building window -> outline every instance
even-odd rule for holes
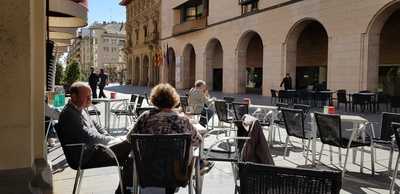
[[[203,16],[203,4],[202,4],[195,6],[191,6],[185,7],[181,10],[182,16],[182,22],[193,20],[194,20]]]
[[[240,3],[241,7],[242,14],[245,14],[259,10],[258,9],[258,0],[239,0],[239,5]]]
[[[105,47],[103,48],[105,52],[109,52],[109,47]]]
[[[112,44],[115,45],[116,44],[116,40],[114,39],[112,39]]]

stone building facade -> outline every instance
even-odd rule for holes
[[[116,22],[106,22],[100,23],[96,22],[87,28],[82,28],[74,40],[72,45],[69,49],[69,58],[79,62],[81,68],[81,72],[85,75],[88,76],[90,72],[90,67],[94,67],[96,69],[104,68],[109,75],[111,81],[118,81],[125,78],[124,73],[126,70],[126,55],[124,54],[124,50],[126,39],[125,24]]]
[[[400,59],[398,54],[400,50],[400,0],[242,0],[238,1],[224,0],[213,1],[201,0],[173,0],[162,2],[161,42],[163,46],[168,45],[168,60],[171,65],[163,67],[162,81],[175,80],[177,88],[189,88],[196,79],[204,79],[212,89],[230,93],[258,92],[270,96],[270,89],[279,89],[282,78],[289,72],[296,88],[307,88],[318,83],[332,90],[345,89],[352,92],[363,90],[383,90],[388,93],[399,95],[394,88],[400,87]]]
[[[128,80],[134,85],[152,86],[160,82],[160,66],[157,61],[156,63],[155,56],[161,53],[161,50],[159,42],[160,28],[160,18],[161,0],[122,0],[120,5],[126,6],[127,16],[126,26],[127,40],[126,48],[128,67]]]

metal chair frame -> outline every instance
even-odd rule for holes
[[[78,163],[78,165],[76,168],[73,166],[69,166],[73,169],[76,170],[76,174],[72,194],[79,194],[84,172],[85,168],[82,168],[83,162],[82,164],[85,150],[89,149],[90,145],[83,143],[67,144],[63,144],[63,141],[59,134],[58,124],[56,124],[55,129],[56,127],[56,132],[59,138],[61,145],[62,149],[65,151],[66,148],[78,147],[79,148],[80,146],[80,155]],[[109,155],[112,159],[114,159],[118,168],[119,178],[119,184],[121,191],[122,194],[124,194],[123,184],[122,179],[122,172],[121,174],[122,169],[116,156],[114,152],[109,148],[101,144],[96,144],[95,143],[94,148],[100,148],[104,150],[105,154]],[[65,157],[68,158],[68,153],[64,152]],[[67,162],[68,164],[68,159]]]
[[[392,181],[391,181],[389,193],[392,194],[394,190],[395,181],[397,177],[398,170],[398,166],[400,159],[400,153],[397,158],[395,168],[392,177]],[[395,138],[396,143],[399,148],[400,146],[400,136],[399,132],[400,128],[400,123],[394,122],[392,122],[392,127],[394,132]]]

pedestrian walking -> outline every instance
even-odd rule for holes
[[[292,89],[292,79],[289,73],[287,73],[285,79],[284,77],[281,83],[280,86],[281,88],[283,84],[285,90],[289,90]]]
[[[97,84],[99,80],[99,78],[97,74],[95,72],[93,67],[91,67],[90,70],[90,74],[88,82],[89,82],[89,85],[92,91],[92,98],[97,98]]]
[[[99,94],[99,98],[103,98],[101,97],[107,98],[103,91],[106,85],[108,85],[108,76],[104,73],[104,69],[100,69],[99,80],[99,88],[100,92]]]

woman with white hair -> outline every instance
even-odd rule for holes
[[[214,99],[209,97],[208,89],[205,81],[201,80],[197,80],[193,88],[191,88],[188,94],[188,102],[189,106],[193,108],[193,113],[196,114],[200,114],[202,115],[199,122],[202,126],[206,126],[209,120],[213,115],[214,111],[205,107],[210,107],[211,104]]]

